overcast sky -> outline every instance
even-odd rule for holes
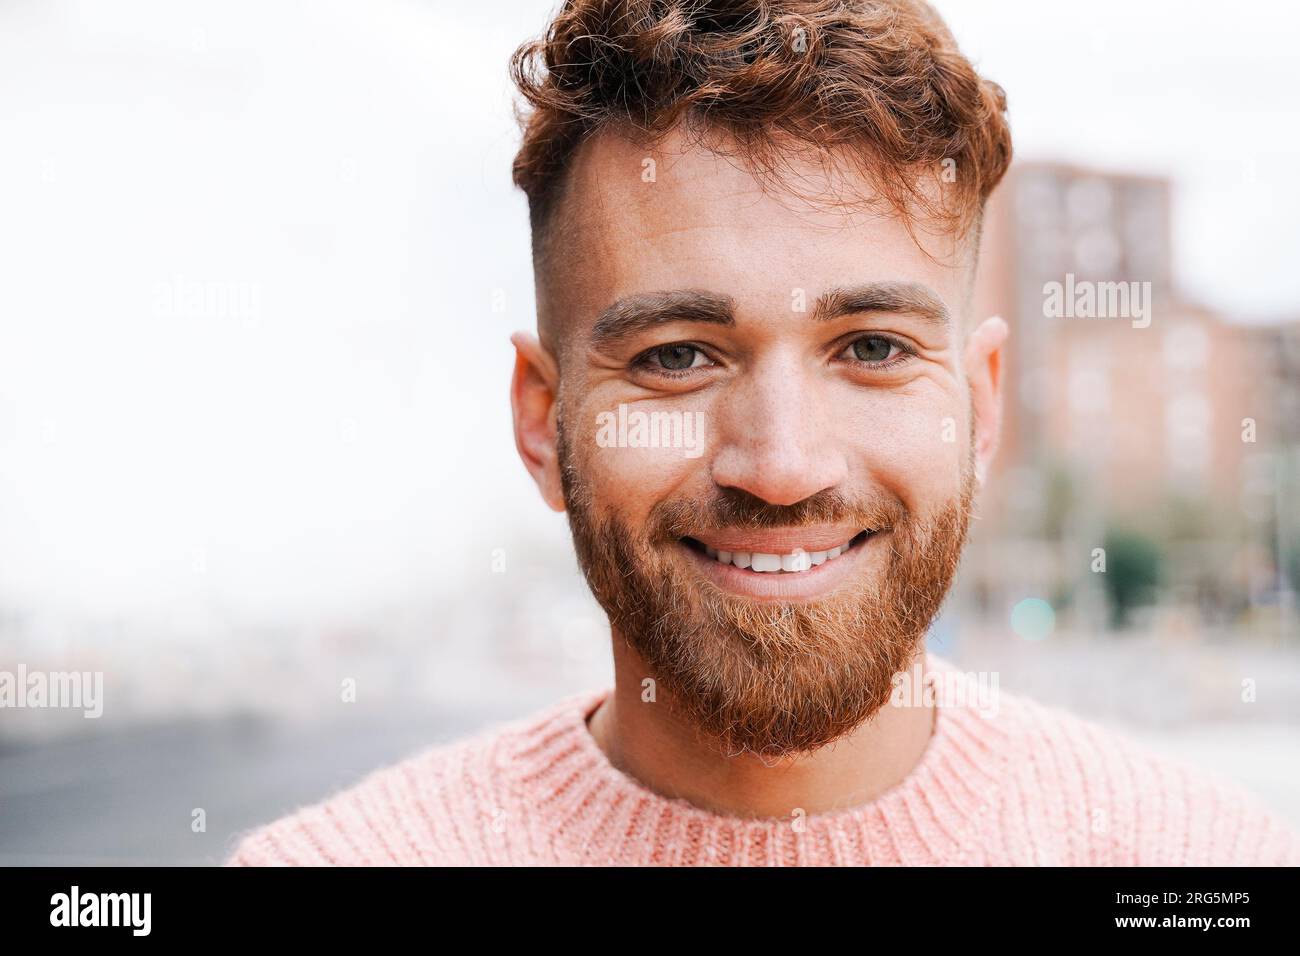
[[[0,8],[0,313],[0,612],[46,614],[231,606],[292,617],[451,588],[498,547],[564,540],[563,522],[543,508],[516,461],[507,421],[508,333],[533,322],[525,205],[508,180],[516,138],[504,63],[516,44],[545,25],[549,2],[448,3],[407,0],[70,3],[12,0]],[[969,54],[1008,90],[1018,153],[1175,177],[1178,271],[1186,291],[1243,318],[1300,313],[1300,200],[1293,181],[1298,145],[1295,13],[1284,3],[1207,3],[1095,0],[1085,3],[987,1],[939,4]]]

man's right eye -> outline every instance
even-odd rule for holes
[[[642,354],[635,364],[654,372],[680,372],[709,364],[708,358],[699,348],[684,344],[673,344],[653,348]]]

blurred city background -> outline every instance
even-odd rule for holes
[[[377,766],[610,679],[606,625],[577,572],[563,518],[545,509],[514,454],[506,391],[512,356],[506,336],[534,321],[525,204],[508,179],[517,137],[505,64],[515,45],[543,29],[553,5],[519,0],[482,5],[421,0],[196,4],[13,1],[0,8],[0,274],[0,670],[103,672],[103,717],[56,709],[0,708],[0,863],[218,863],[236,833],[322,797]],[[1205,3],[937,3],[976,66],[1007,88],[1018,161],[989,208],[977,309],[1010,322],[1006,436],[958,582],[929,646],[969,670],[999,671],[1001,689],[1047,699],[1241,782],[1300,825],[1300,263],[1296,14],[1261,1],[1239,3],[1227,22]],[[1070,281],[1151,283],[1151,322],[1045,316],[1044,284]]]

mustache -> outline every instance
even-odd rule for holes
[[[894,527],[907,519],[907,509],[897,497],[883,492],[861,497],[852,497],[833,489],[826,489],[798,502],[788,505],[773,504],[741,489],[720,487],[707,501],[675,499],[657,503],[649,517],[648,525],[655,539],[667,541],[702,532],[732,530],[756,530],[822,524],[848,525],[875,530]]]

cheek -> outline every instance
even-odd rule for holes
[[[898,497],[914,512],[925,512],[935,503],[945,502],[960,491],[962,467],[969,445],[968,424],[965,411],[949,401],[933,398],[923,401],[909,401],[906,396],[884,396],[852,418],[850,452],[853,469],[863,475],[869,484],[885,488]]]
[[[702,413],[652,406],[652,403],[608,404],[588,403],[573,427],[573,439],[583,472],[600,510],[640,521],[658,502],[665,500],[698,475],[707,473],[707,439],[706,418]]]

